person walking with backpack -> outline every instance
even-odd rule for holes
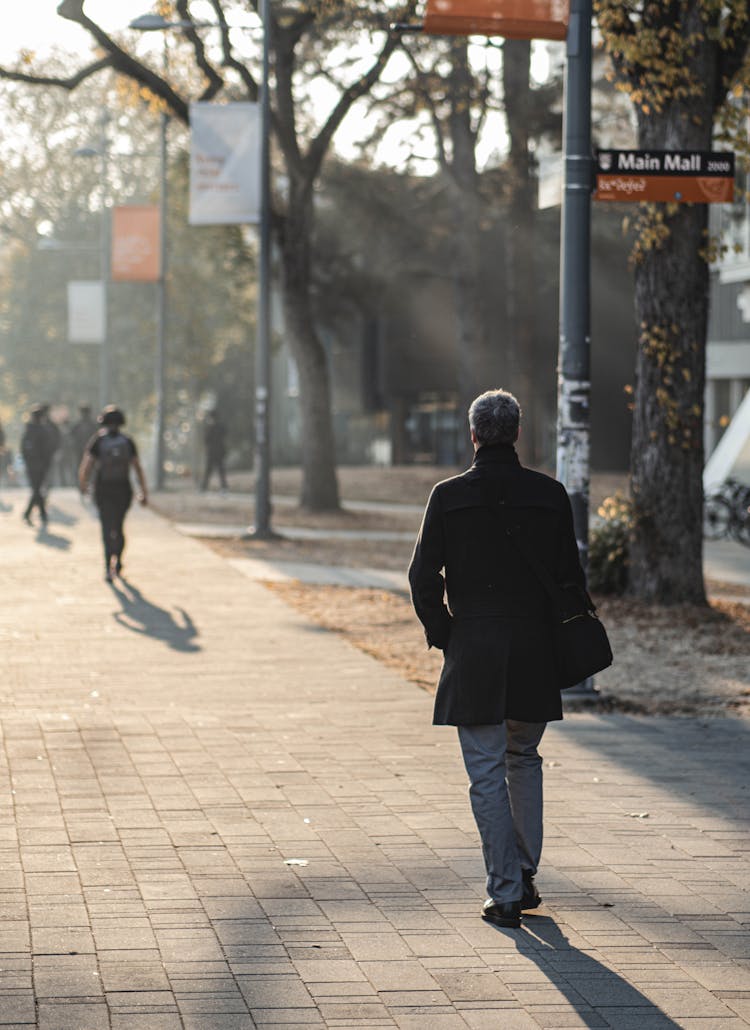
[[[94,499],[99,511],[104,548],[105,568],[105,579],[109,582],[122,571],[122,558],[125,542],[123,527],[126,514],[132,502],[133,494],[130,475],[131,467],[135,473],[140,489],[138,497],[141,504],[147,505],[147,489],[145,477],[134,441],[121,430],[126,421],[123,412],[113,404],[103,409],[98,418],[101,427],[89,445],[79,468],[79,483],[82,494],[87,492],[90,479],[94,474]]]
[[[45,409],[40,405],[36,405],[30,409],[30,419],[27,423],[22,437],[20,447],[32,493],[23,515],[23,520],[32,525],[31,514],[34,508],[38,508],[43,527],[47,525],[47,514],[43,487],[48,474],[54,451],[51,444],[50,436],[44,421]]]

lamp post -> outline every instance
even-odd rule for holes
[[[564,122],[564,187],[562,211],[560,277],[560,325],[558,373],[557,476],[570,495],[576,537],[583,566],[587,566],[588,546],[590,452],[590,214],[592,181],[591,120],[592,0],[571,0],[565,79]],[[567,697],[595,697],[593,678],[567,692]]]
[[[166,281],[168,254],[167,249],[168,180],[168,135],[169,115],[163,109],[160,115],[160,181],[159,204],[159,268],[157,312],[157,350],[155,372],[156,409],[155,416],[155,487],[161,490],[164,486],[164,446],[166,415],[166,339],[167,317]],[[145,14],[130,22],[129,28],[139,31],[162,31],[166,29],[183,27],[192,23],[185,21],[169,22],[159,14]],[[166,79],[168,69],[168,43],[166,32],[163,37],[163,73]]]
[[[270,212],[270,140],[269,41],[270,9],[269,0],[260,0],[259,12],[263,28],[262,78],[260,91],[261,117],[261,199],[260,207],[257,336],[255,362],[255,406],[254,410],[256,447],[255,492],[255,521],[251,536],[257,539],[267,539],[276,535],[271,528],[270,474],[270,277],[271,251]],[[170,21],[157,14],[149,13],[134,19],[129,27],[138,31],[165,31],[172,29],[221,27],[212,22]],[[162,246],[166,248],[164,233],[165,223],[162,217]],[[166,197],[166,183],[163,178],[162,198]],[[162,290],[165,258],[162,250]],[[167,148],[163,142],[163,155]]]
[[[270,97],[269,82],[270,60],[270,0],[260,0],[260,14],[263,26],[262,77],[261,88],[261,190],[260,235],[256,362],[256,464],[255,523],[252,536],[257,539],[267,539],[275,536],[271,526],[270,467],[270,274],[271,248],[270,203]]]
[[[84,157],[99,157],[101,162],[100,169],[100,198],[101,210],[100,233],[100,272],[104,330],[100,348],[100,370],[99,400],[101,409],[110,402],[110,361],[108,303],[110,268],[110,236],[107,199],[107,193],[109,141],[106,130],[110,115],[104,110],[99,118],[100,136],[98,147],[86,146],[77,148],[74,152],[75,156]]]

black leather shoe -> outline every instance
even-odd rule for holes
[[[522,910],[529,910],[538,908],[542,904],[542,899],[539,893],[534,880],[534,876],[530,870],[522,869],[523,887],[523,892],[520,904]]]
[[[517,901],[505,903],[498,903],[490,899],[485,902],[482,912],[482,919],[495,925],[500,927],[511,928],[519,928],[521,924],[521,903]]]

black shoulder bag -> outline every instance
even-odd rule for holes
[[[501,519],[506,534],[542,585],[550,598],[554,615],[554,636],[561,689],[567,689],[580,683],[611,665],[613,661],[612,651],[604,625],[597,616],[595,607],[587,591],[577,583],[557,584],[545,566],[526,549],[507,524]]]

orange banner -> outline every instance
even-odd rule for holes
[[[595,200],[606,201],[635,201],[685,203],[729,203],[733,201],[734,185],[734,178],[714,176],[657,176],[619,173],[610,175],[598,173],[597,177],[596,190],[593,196]]]
[[[128,206],[114,207],[112,222],[112,246],[111,277],[113,281],[126,281],[155,282],[160,280],[160,215],[158,206]]]
[[[562,40],[566,39],[569,16],[569,0],[427,0],[423,29],[426,34],[451,35],[497,35],[509,38]]]

